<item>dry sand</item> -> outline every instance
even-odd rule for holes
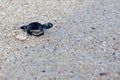
[[[120,0],[0,0],[0,80],[120,80]],[[54,27],[46,31],[44,36],[39,37],[31,36],[27,36],[24,31],[20,30],[20,26],[27,24],[36,21],[43,23],[52,22],[54,25]]]

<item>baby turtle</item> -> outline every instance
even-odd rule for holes
[[[44,34],[44,30],[46,29],[50,29],[53,25],[52,23],[42,24],[38,22],[33,22],[27,25],[21,26],[21,29],[27,32],[29,35],[40,36]]]

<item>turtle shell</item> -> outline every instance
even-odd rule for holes
[[[37,22],[32,22],[34,23],[30,23],[27,27],[27,28],[33,35],[38,36],[44,33],[42,26],[43,25]]]
[[[43,29],[42,26],[43,25],[37,22],[33,22],[29,24],[27,28],[30,30],[38,30]]]

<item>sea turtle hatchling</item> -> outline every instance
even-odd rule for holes
[[[21,29],[27,32],[29,35],[40,36],[44,34],[44,30],[47,29],[49,29],[54,25],[51,23],[42,24],[38,22],[33,22],[27,25],[21,26]]]

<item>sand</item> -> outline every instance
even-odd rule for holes
[[[120,78],[120,0],[0,0],[0,80],[119,80]],[[32,22],[36,22],[45,23],[50,22],[54,24],[53,28],[46,30],[44,35],[39,37],[32,36],[28,36],[25,32],[20,29],[20,26],[26,25]]]

